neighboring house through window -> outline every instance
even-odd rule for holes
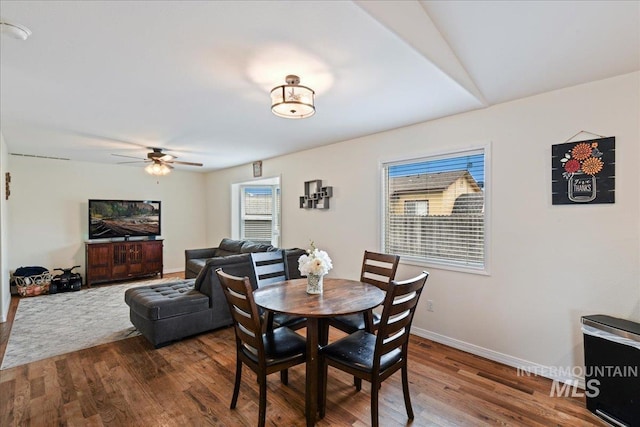
[[[383,251],[401,256],[401,261],[474,271],[486,271],[486,214],[485,203],[487,192],[485,161],[487,148],[483,148],[448,154],[383,164]]]

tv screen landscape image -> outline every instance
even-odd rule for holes
[[[121,238],[142,236],[151,237],[159,236],[161,232],[161,201],[111,200],[92,200],[88,202],[89,214],[89,239]]]

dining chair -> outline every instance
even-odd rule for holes
[[[258,289],[267,285],[283,281],[288,280],[287,273],[286,258],[283,250],[259,252],[250,253]],[[291,329],[296,330],[306,326],[306,319],[302,317],[298,317],[281,313],[276,313],[268,312],[266,318],[265,324],[267,329],[273,328],[274,324],[278,326],[285,326]]]
[[[377,253],[365,250],[361,270],[360,281],[376,286],[382,290],[386,291],[390,283],[395,277],[400,257],[396,255]],[[380,321],[380,315],[372,310],[363,313],[359,313],[335,317],[329,320],[329,324],[334,327],[350,334],[359,330],[375,331]]]
[[[241,278],[224,273],[221,268],[216,271],[233,318],[236,340],[236,372],[234,389],[230,408],[235,409],[239,393],[243,363],[256,373],[259,385],[259,411],[258,426],[263,427],[266,421],[266,409],[267,375],[277,372],[281,372],[281,382],[286,385],[288,381],[287,368],[306,362],[306,342],[304,338],[286,327],[278,327],[263,334],[260,314],[253,298],[253,291],[249,277]]]
[[[359,330],[322,348],[319,353],[322,372],[320,380],[321,393],[320,406],[320,417],[324,416],[326,404],[327,375],[329,365],[371,383],[371,422],[373,427],[378,427],[378,396],[381,383],[395,372],[401,370],[405,408],[409,419],[414,418],[409,392],[407,359],[410,329],[417,304],[429,274],[424,272],[414,278],[401,282],[391,281],[383,305],[382,315],[377,334]]]

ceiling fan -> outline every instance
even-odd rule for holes
[[[147,147],[153,151],[147,153],[147,159],[141,159],[136,157],[117,154],[112,154],[113,156],[137,159],[134,161],[119,162],[119,164],[134,163],[141,162],[150,164],[145,169],[146,172],[152,175],[167,175],[173,168],[173,164],[202,167],[203,163],[187,162],[174,160],[178,157],[163,153],[163,148]]]

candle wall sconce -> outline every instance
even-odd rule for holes
[[[332,186],[322,186],[322,180],[313,180],[311,181],[306,181],[304,185],[305,187],[305,195],[300,197],[300,208],[309,209],[329,209],[329,200],[332,196]]]

